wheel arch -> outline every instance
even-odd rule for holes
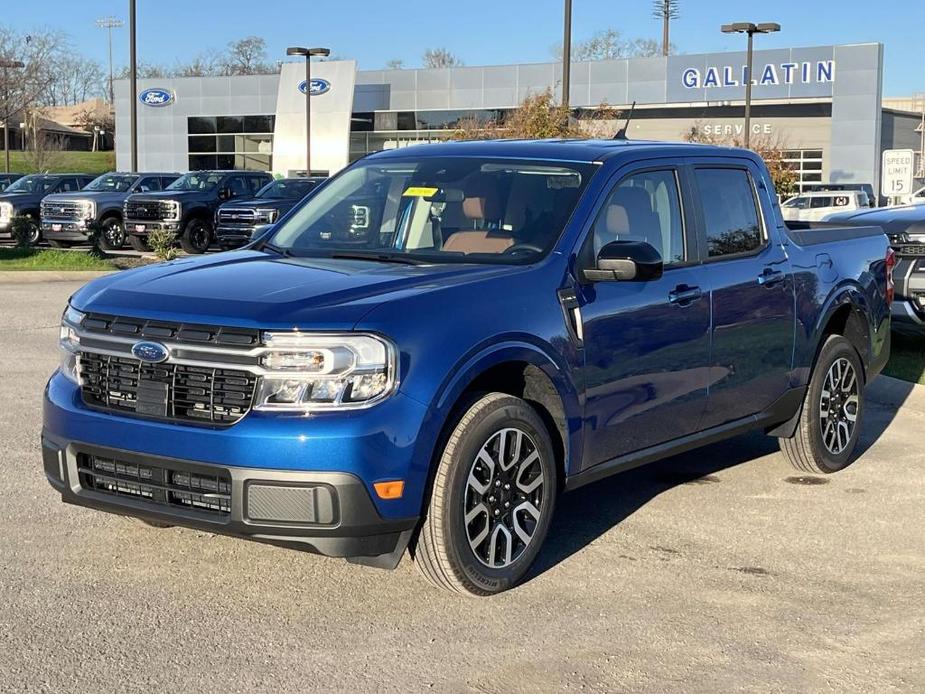
[[[840,335],[849,340],[858,352],[866,375],[871,362],[873,331],[868,303],[859,287],[848,285],[830,297],[824,306],[814,331],[813,355],[811,368],[815,368],[819,353],[827,338],[832,335]]]

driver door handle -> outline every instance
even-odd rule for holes
[[[679,305],[683,307],[691,304],[703,296],[702,290],[698,287],[691,287],[684,284],[678,286],[669,293],[669,303]]]
[[[765,267],[757,279],[759,285],[769,287],[784,280],[785,276],[783,272],[769,267]]]

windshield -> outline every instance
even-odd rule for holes
[[[198,191],[206,191],[215,188],[223,178],[223,174],[196,172],[191,172],[182,176],[169,185],[165,190]]]
[[[256,198],[261,199],[301,199],[317,185],[316,181],[307,180],[303,180],[282,179],[271,182],[265,186],[257,193]]]
[[[475,158],[433,158],[381,162],[367,161],[349,168],[312,196],[270,239],[273,248],[299,256],[324,257],[355,255],[404,262],[431,262],[521,263],[535,261],[549,251],[561,233],[594,169],[595,165],[560,162],[510,161]]]
[[[83,190],[90,191],[126,192],[137,179],[137,176],[110,174],[104,174],[95,179],[84,188]]]
[[[33,175],[23,177],[14,182],[7,188],[5,192],[29,193],[46,191],[54,185],[55,180],[43,176]]]

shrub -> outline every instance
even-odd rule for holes
[[[163,261],[168,261],[177,257],[179,252],[175,244],[175,233],[162,229],[149,232],[147,239],[149,245],[157,258]]]

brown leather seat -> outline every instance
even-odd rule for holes
[[[462,205],[463,216],[472,222],[474,228],[470,230],[461,230],[451,234],[443,244],[443,250],[448,252],[475,253],[487,253],[494,254],[501,253],[515,243],[510,234],[486,228],[488,222],[498,216],[497,206],[493,197],[483,195],[464,198]]]

